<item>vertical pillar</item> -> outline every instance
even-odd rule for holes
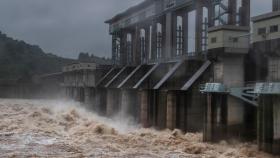
[[[148,99],[148,91],[146,90],[142,90],[140,93],[141,98],[140,99],[141,106],[140,111],[140,118],[142,126],[145,128],[149,127],[149,123],[147,122],[149,122],[148,107],[149,106]]]
[[[183,16],[183,42],[184,40],[183,47],[183,53],[187,53],[188,51],[188,39],[189,41],[188,34],[188,29],[189,31],[188,26],[188,13],[184,13]]]
[[[201,54],[202,50],[202,31],[203,33],[202,29],[203,17],[203,12],[202,1],[198,1],[198,0],[196,2],[196,31],[195,29],[196,33],[196,37],[195,35],[196,41],[196,53]]]
[[[237,0],[229,0],[228,4],[229,10],[228,25],[236,25],[236,16],[237,10],[236,12],[237,6]],[[247,1],[249,0],[245,0]]]
[[[212,122],[213,124],[212,118],[212,114],[213,116],[212,111],[212,96],[211,94],[207,94],[207,103],[205,113],[204,129],[204,132],[203,137],[204,141],[212,141]]]
[[[157,122],[156,127],[160,129],[165,129],[167,124],[166,123],[167,106],[167,91],[158,91],[157,94],[156,107],[157,105]]]
[[[237,56],[235,57],[226,57],[222,59],[223,65],[223,84],[230,88],[233,87],[240,87],[244,86],[244,57],[242,56]],[[228,113],[227,120],[228,130],[230,134],[235,136],[239,136],[243,134],[242,132],[243,128],[242,127],[244,124],[244,112],[245,114],[244,102],[241,100],[231,96],[227,96],[227,115]]]
[[[263,101],[263,99],[261,95],[259,97],[258,115],[257,116],[257,136],[258,148],[259,150],[263,150],[263,140],[264,142],[263,135],[263,108],[264,110],[263,104],[264,106]]]
[[[176,111],[180,113],[176,115],[179,115],[179,128],[184,131],[187,131],[187,109],[186,100],[187,100],[185,96],[186,95],[185,92],[181,92],[177,101],[176,100],[177,104],[177,108],[180,108],[176,110]]]
[[[114,112],[114,108],[116,105],[115,95],[114,90],[110,89],[108,89],[107,94],[107,99],[106,114],[108,116],[112,116]]]
[[[176,100],[176,93],[171,91],[170,90],[167,94],[167,117],[166,115],[167,123],[167,128],[172,130],[176,128],[176,114],[177,116],[176,112],[177,110],[176,103],[177,103]]]
[[[150,26],[151,23],[148,24],[150,25],[147,25],[145,30],[146,30],[145,34],[146,33],[145,37],[146,39],[145,38],[146,46],[146,52],[145,50],[146,54],[145,57],[146,59],[145,58],[146,64],[148,62],[150,58],[149,58],[151,51],[150,47],[151,43],[150,42],[151,40],[150,35],[152,32],[152,30],[150,28],[151,24]]]
[[[250,26],[250,7],[251,9],[250,2],[252,0],[242,0],[242,6],[241,10],[240,14],[241,12],[240,18],[241,22],[241,26]]]
[[[94,100],[93,98],[94,102],[94,106],[93,107],[94,111],[95,111],[101,115],[106,115],[107,97],[107,90],[102,88],[95,88],[94,93]]]
[[[173,28],[172,30],[173,26],[172,28],[173,24],[173,19],[172,21],[173,14],[172,12],[168,12],[167,14],[166,12],[165,27],[165,49],[164,54],[165,52],[164,58],[165,56],[167,60],[168,59],[171,58],[172,50],[172,34]]]
[[[113,32],[112,35],[112,59],[115,63],[116,61],[116,41],[117,37],[116,32]]]
[[[66,99],[69,99],[69,91],[68,87],[63,87],[64,89],[64,95]]]
[[[85,104],[87,105],[91,105],[92,101],[91,100],[91,88],[87,87],[85,87],[84,90],[84,96]]]
[[[78,89],[77,87],[73,87],[73,98],[76,102],[77,101],[79,100],[79,96]]]
[[[122,31],[120,31],[121,46],[119,47],[121,47],[120,50],[120,61],[121,65],[126,65],[126,60],[127,62],[126,58],[127,60],[126,53],[126,31],[122,29]]]
[[[259,149],[264,151],[267,152],[275,154],[280,154],[280,130],[279,126],[280,118],[280,101],[279,96],[269,95],[261,95],[259,100],[258,117],[258,141]]]
[[[215,7],[212,5],[212,1],[207,1],[206,4],[207,4],[208,12],[208,26],[209,28],[214,26],[215,11]]]
[[[172,50],[170,54],[171,54],[171,57],[175,56],[177,52],[177,25],[178,21],[177,20],[177,16],[179,16],[178,13],[174,12],[172,15],[172,28],[171,26],[172,31],[171,29],[172,35],[172,40],[171,38],[172,44]]]
[[[69,87],[65,87],[66,91],[66,97],[67,99],[71,99],[71,88]]]
[[[273,97],[273,104],[274,102],[273,109],[273,129],[274,129],[273,133],[273,137],[274,139],[272,149],[274,154],[278,154],[279,156],[280,152],[280,99],[279,95],[277,96],[278,95],[274,96]]]
[[[133,38],[133,44],[134,42],[133,50],[134,56],[133,54],[135,64],[140,64],[141,62],[140,46],[140,34],[139,27],[137,26],[135,26],[135,32]]]
[[[130,102],[132,101],[130,100],[132,97],[129,92],[130,91],[124,90],[122,90],[121,93],[121,100],[120,111],[121,115],[125,116],[128,115],[129,115],[129,111],[131,104]]]
[[[151,45],[152,43],[151,48],[151,52],[152,50],[151,55],[151,59],[156,59],[157,44],[157,22],[155,19],[152,23],[152,40]]]
[[[280,0],[273,0],[273,11],[279,11],[280,9]]]

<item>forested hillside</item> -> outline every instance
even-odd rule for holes
[[[23,41],[19,41],[11,38],[0,32],[0,80],[13,79],[18,79],[24,76],[30,76],[40,74],[51,73],[61,71],[63,65],[69,64],[75,62],[75,60],[68,59],[62,58],[52,54],[46,53],[38,46],[28,44]]]

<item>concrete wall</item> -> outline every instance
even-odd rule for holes
[[[243,87],[244,83],[244,58],[241,56],[231,56],[229,57],[223,57],[220,62],[214,64],[214,78],[215,82],[219,82],[223,83],[226,87],[230,88],[231,87]],[[243,102],[239,99],[235,98],[231,96],[228,96],[228,100],[227,104],[228,108],[228,125],[234,125],[242,123],[244,120],[243,115],[244,117],[244,107]]]
[[[255,22],[253,25],[253,38],[252,38],[254,43],[257,42],[268,40],[276,39],[280,38],[280,25],[279,20],[280,22],[280,16],[272,18],[270,18],[260,21]],[[278,32],[270,33],[270,26],[274,26],[272,25],[277,25],[278,27]],[[258,33],[258,29],[261,28],[266,28],[266,34],[262,35],[259,35]]]
[[[267,80],[270,81],[280,81],[280,57],[269,57],[268,62],[268,76]]]
[[[208,49],[221,48],[223,47],[228,48],[236,48],[249,50],[249,36],[244,36],[247,35],[249,32],[249,28],[248,31],[229,30],[224,29],[220,29],[220,30],[209,32],[208,37]],[[216,40],[216,42],[212,42],[213,38],[217,39]],[[237,40],[236,42],[232,41],[235,40],[232,38],[237,38]],[[247,51],[243,52],[245,53],[249,52]]]
[[[279,112],[280,102],[279,95],[261,95],[259,100],[258,119],[258,139],[259,149],[264,150],[262,151],[269,152],[275,154],[280,154],[280,138],[279,121],[280,123],[279,116]]]

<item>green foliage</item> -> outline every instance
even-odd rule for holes
[[[23,41],[19,41],[8,37],[4,34],[0,32],[0,79],[18,79],[23,77],[27,75],[37,75],[58,72],[62,70],[62,66],[75,62],[75,60],[68,59],[62,58],[52,54],[48,54],[44,53],[40,47],[33,45],[28,44]]]
[[[111,59],[103,57],[103,58],[95,56],[96,55],[91,54],[91,55],[88,53],[81,52],[79,55],[78,60],[81,62],[93,62],[100,65],[111,65],[112,63]]]

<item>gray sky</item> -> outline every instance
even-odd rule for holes
[[[0,0],[0,30],[10,36],[17,39],[26,41],[27,43],[39,45],[45,52],[50,52],[64,57],[77,58],[78,52],[89,52],[99,56],[105,56],[109,57],[111,53],[111,38],[108,34],[108,26],[103,22],[118,13],[125,10],[130,6],[135,5],[143,0]],[[271,0],[252,0],[252,15],[256,15],[267,12],[271,10]]]

